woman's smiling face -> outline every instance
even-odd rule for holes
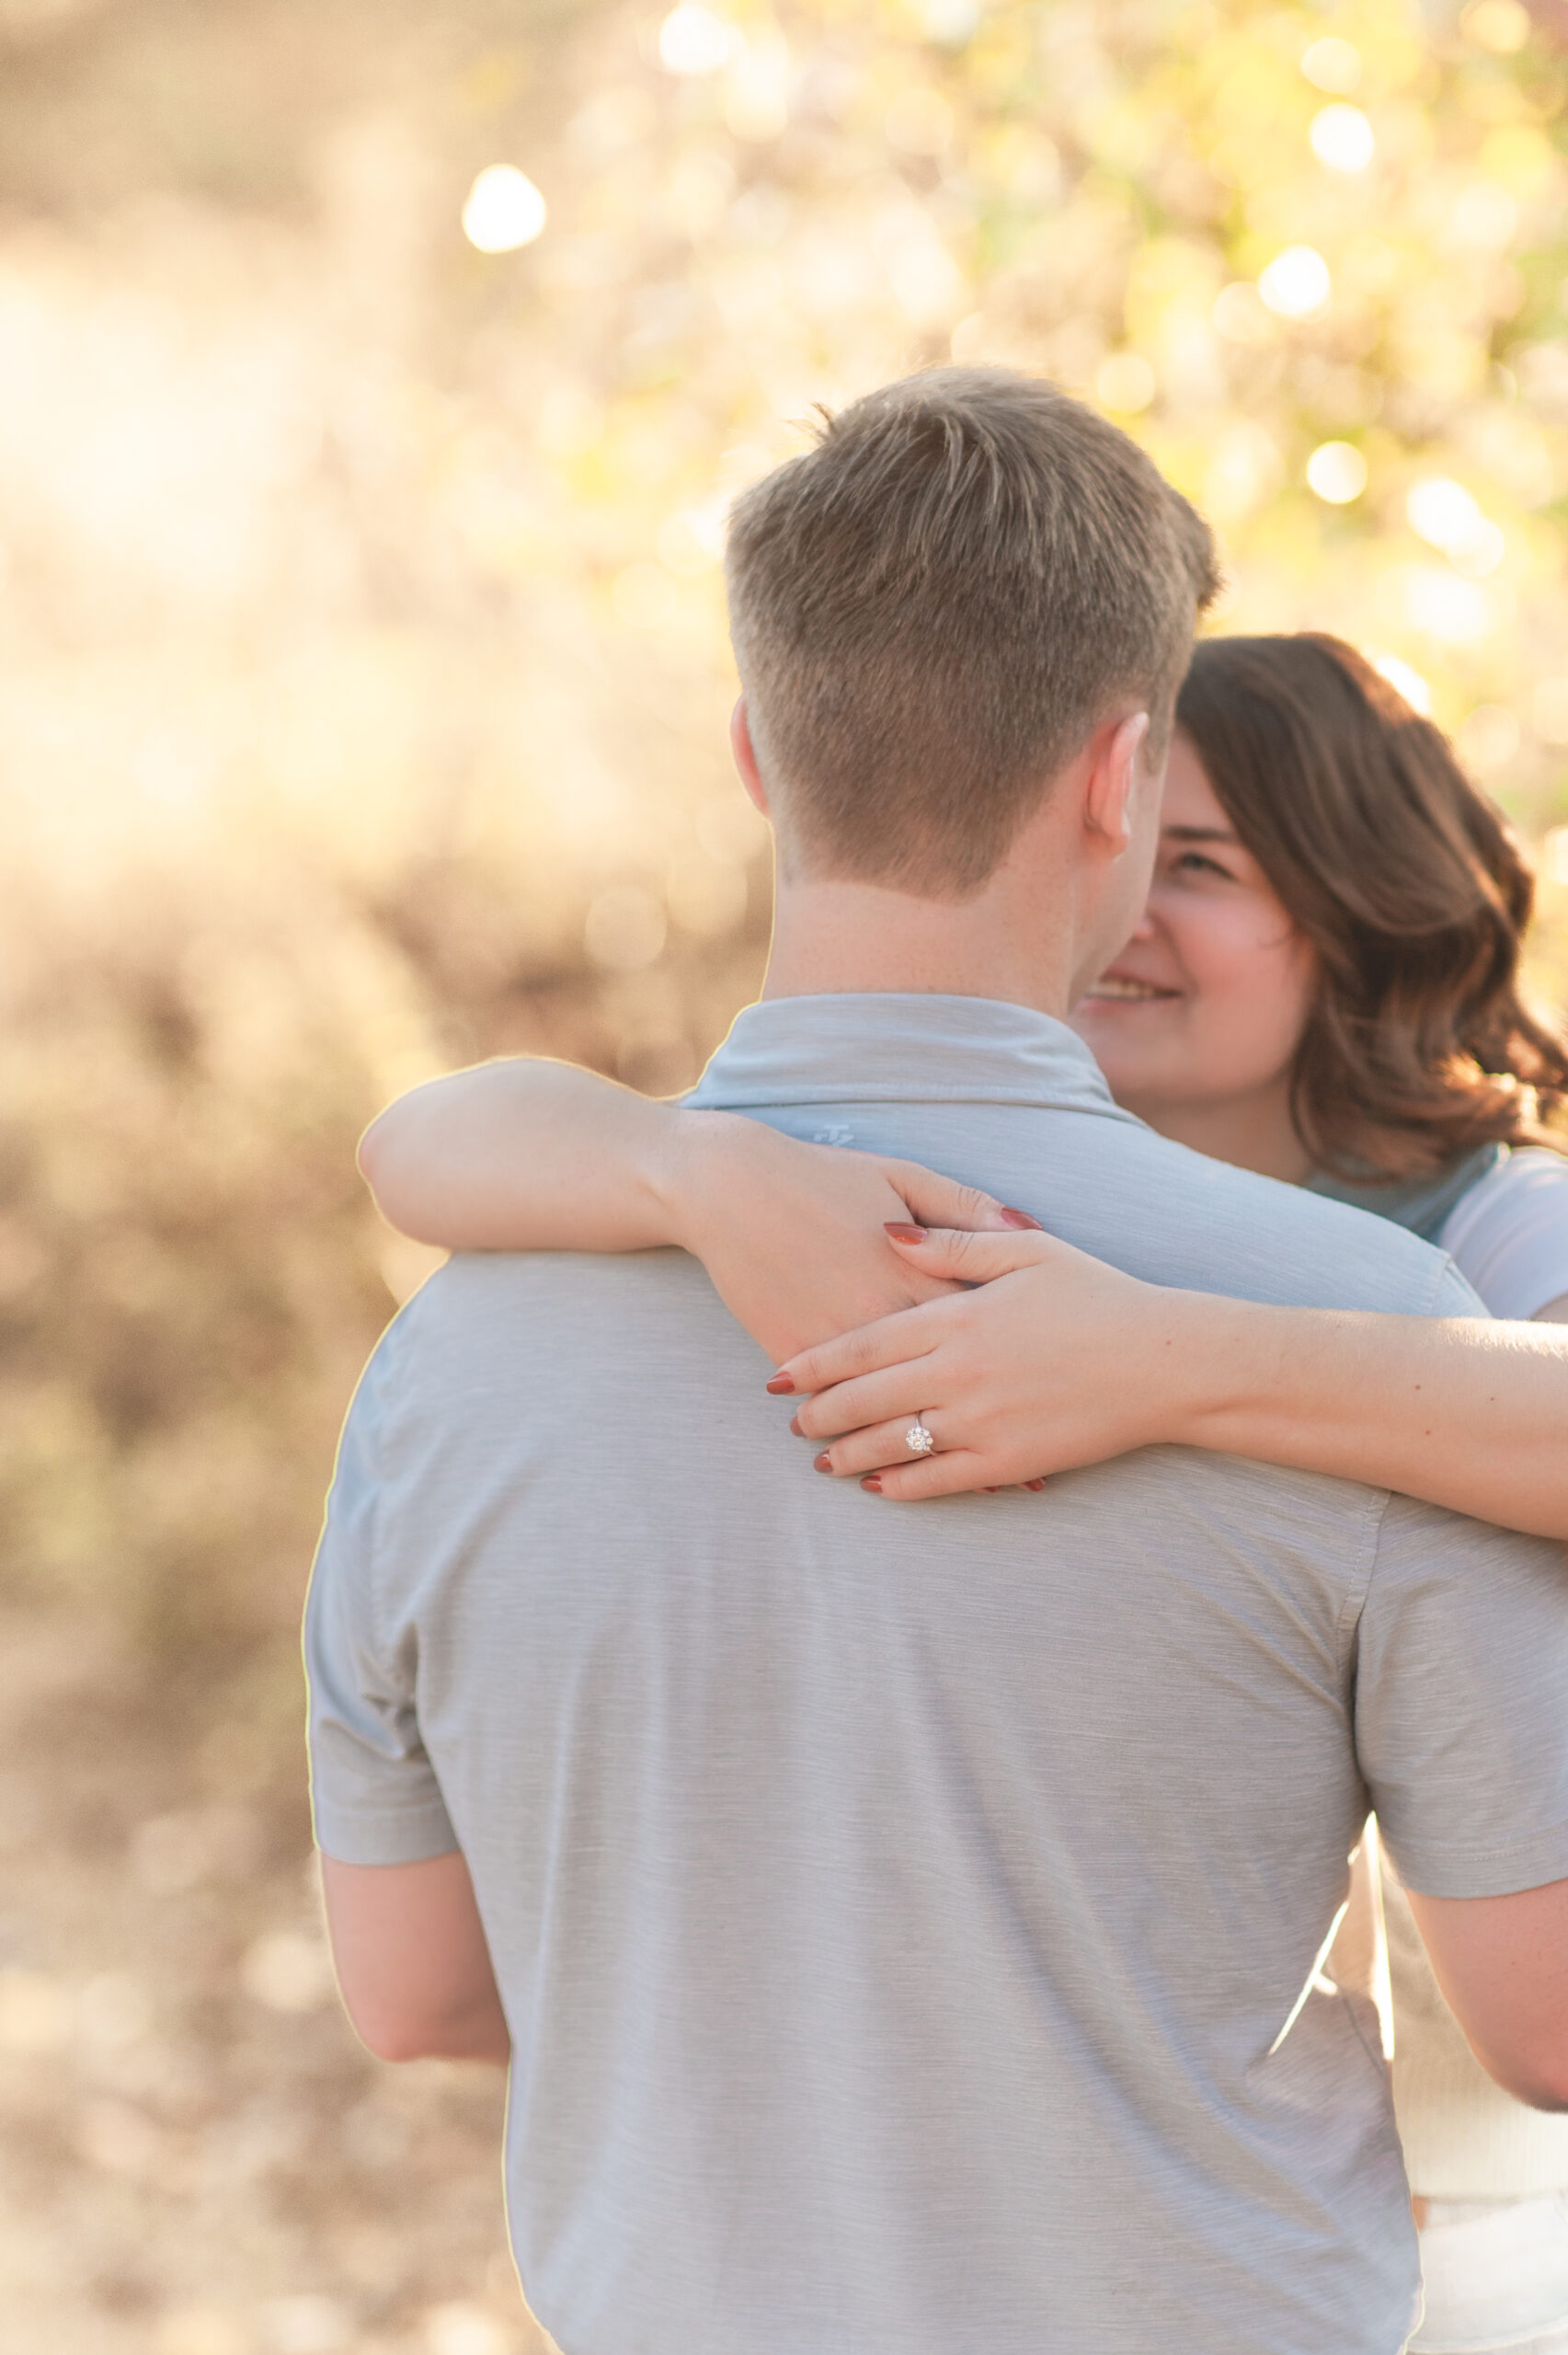
[[[1145,913],[1132,936],[1075,1010],[1072,1024],[1093,1050],[1118,1102],[1177,1140],[1277,1177],[1302,1178],[1311,1166],[1289,1122],[1288,1100],[1291,1066],[1307,1021],[1316,978],[1316,959],[1257,864],[1235,835],[1191,743],[1178,732],[1173,739],[1162,806],[1161,848]]]

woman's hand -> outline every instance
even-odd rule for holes
[[[527,1058],[501,1060],[424,1084],[384,1110],[361,1143],[361,1165],[385,1218],[415,1239],[454,1249],[633,1251],[677,1244],[702,1259],[727,1306],[774,1361],[828,1336],[954,1290],[951,1281],[920,1269],[887,1241],[885,1222],[909,1220],[950,1228],[1005,1226],[993,1199],[907,1162],[799,1142],[740,1114],[694,1111],[649,1100],[576,1066]]]
[[[920,1255],[899,1247],[887,1236],[888,1224],[900,1223],[1007,1233],[1022,1220],[989,1196],[916,1165],[848,1149],[805,1143],[736,1114],[673,1114],[666,1132],[664,1162],[652,1182],[660,1200],[668,1236],[702,1260],[725,1305],[776,1363],[815,1341],[961,1291],[962,1281],[920,1264]]]
[[[891,1231],[890,1245],[912,1270],[969,1288],[844,1335],[788,1360],[769,1387],[807,1393],[793,1426],[805,1437],[827,1442],[817,1468],[902,1501],[1011,1485],[1041,1486],[1047,1475],[1182,1435],[1183,1347],[1195,1296],[1145,1284],[1042,1232],[928,1233]],[[917,1416],[933,1433],[936,1450],[923,1458],[910,1456],[905,1435]]]

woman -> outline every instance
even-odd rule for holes
[[[1568,1349],[1539,1325],[1568,1321],[1568,1165],[1543,1122],[1568,1098],[1568,1051],[1522,1006],[1516,980],[1531,879],[1496,813],[1462,776],[1445,741],[1346,646],[1307,638],[1215,640],[1198,648],[1179,703],[1158,866],[1144,919],[1075,1017],[1122,1105],[1196,1151],[1359,1204],[1448,1248],[1504,1325],[1484,1327],[1261,1307],[1136,1284],[928,1171],[791,1141],[733,1116],[676,1113],[560,1065],[498,1064],[432,1085],[383,1114],[364,1143],[365,1170],[393,1222],[424,1239],[464,1246],[630,1248],[679,1242],[703,1258],[728,1305],[782,1364],[770,1387],[802,1397],[794,1428],[821,1442],[816,1468],[901,1499],[1024,1481],[1156,1440],[1175,1440],[1357,1477],[1541,1534],[1568,1537]],[[1429,2310],[1416,2349],[1568,2348],[1568,2123],[1523,2110],[1482,2076],[1436,1994],[1398,1892],[1391,1896],[1391,1944],[1398,1975],[1396,2096],[1423,2234]],[[936,1452],[910,1459],[911,1418],[935,1433]],[[887,1221],[892,1249],[868,1240]]]

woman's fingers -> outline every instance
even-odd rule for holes
[[[870,1372],[914,1361],[953,1336],[962,1315],[962,1304],[952,1295],[856,1328],[784,1361],[766,1385],[777,1395],[820,1393]],[[899,1256],[927,1275],[944,1278],[971,1288],[1034,1265],[1069,1248],[1043,1232],[1011,1228],[987,1233],[944,1229],[922,1230],[891,1222],[886,1232]],[[853,1427],[841,1422],[813,1424],[813,1433]]]
[[[834,1384],[800,1403],[793,1425],[803,1437],[830,1441],[842,1434],[859,1433],[872,1427],[898,1423],[900,1430],[909,1429],[930,1397],[921,1397],[922,1384],[931,1378],[922,1372],[922,1360],[916,1359]]]
[[[923,1232],[892,1223],[887,1226],[888,1238],[902,1257],[926,1273],[973,1287],[1047,1260],[1065,1247],[1035,1224],[1031,1230],[1010,1225],[998,1233],[932,1228]],[[1003,1211],[1003,1219],[1022,1220],[1026,1214]]]
[[[814,1468],[821,1474],[841,1478],[876,1475],[877,1492],[904,1499],[984,1488],[998,1494],[1004,1484],[1043,1488],[1044,1478],[998,1483],[995,1462],[980,1451],[962,1446],[943,1449],[939,1433],[947,1418],[934,1409],[928,1419],[938,1446],[934,1453],[922,1456],[910,1453],[907,1435],[914,1418],[908,1415],[851,1432],[822,1450],[814,1460]]]
[[[918,1359],[936,1346],[942,1327],[933,1330],[927,1320],[934,1308],[952,1309],[953,1296],[888,1315],[788,1358],[766,1384],[776,1395],[816,1393],[874,1371]]]
[[[850,1430],[845,1436],[833,1440],[815,1459],[815,1469],[839,1477],[853,1476],[887,1467],[930,1461],[910,1452],[906,1436],[916,1419],[913,1411],[896,1415],[889,1419]]]
[[[863,1478],[861,1485],[875,1494],[893,1502],[917,1501],[983,1489],[994,1496],[1022,1499],[1024,1490],[1038,1492],[1047,1486],[1044,1478],[1033,1478],[1011,1488],[996,1488],[990,1476],[992,1468],[982,1454],[970,1450],[957,1450],[899,1465],[890,1465]]]
[[[989,1194],[937,1174],[916,1163],[890,1166],[888,1174],[908,1208],[911,1222],[928,1229],[993,1231],[1005,1232],[1013,1222],[1004,1207]]]

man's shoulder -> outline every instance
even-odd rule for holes
[[[1445,1254],[1388,1220],[1292,1185],[1211,1159],[1141,1126],[1111,1129],[1084,1141],[1083,1179],[1104,1197],[1106,1218],[1127,1224],[1126,1244],[1104,1254],[1151,1281],[1282,1304],[1357,1307],[1418,1315],[1484,1313]]]
[[[425,1413],[439,1400],[445,1420],[518,1396],[521,1386],[551,1376],[565,1384],[611,1373],[618,1357],[635,1355],[656,1342],[674,1367],[693,1351],[705,1359],[735,1349],[761,1357],[724,1309],[699,1263],[677,1248],[617,1255],[557,1252],[456,1253],[418,1289],[383,1333],[363,1378],[357,1404],[361,1414],[392,1415],[412,1396]]]

